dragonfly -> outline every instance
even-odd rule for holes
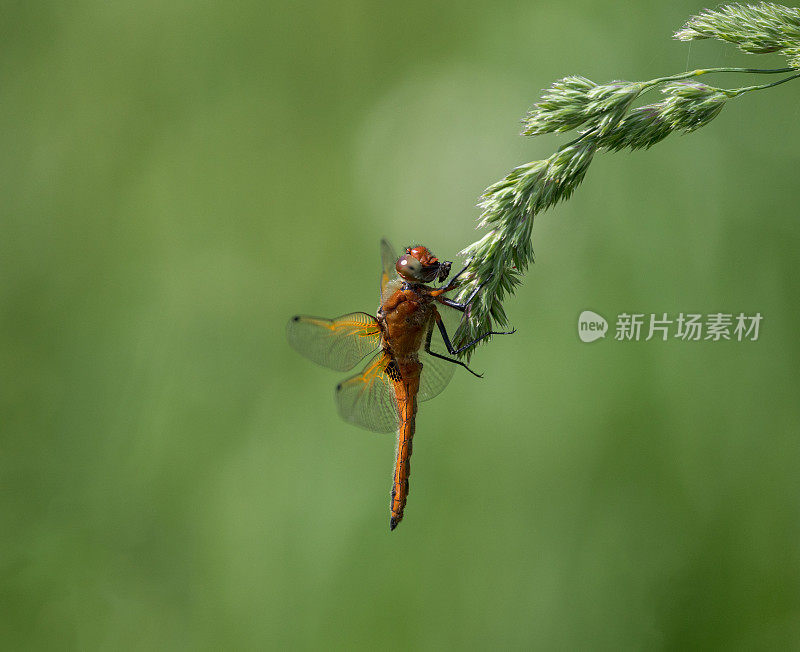
[[[411,245],[398,257],[385,238],[381,243],[380,305],[375,316],[359,311],[331,319],[301,315],[292,316],[287,325],[287,339],[293,348],[317,364],[342,372],[350,370],[367,358],[364,369],[336,385],[335,399],[339,413],[347,422],[380,433],[397,432],[397,446],[390,501],[390,530],[394,530],[403,517],[409,491],[410,464],[418,401],[428,401],[443,391],[459,365],[478,378],[483,376],[455,357],[489,336],[512,334],[515,330],[505,332],[489,331],[459,348],[454,347],[451,338],[471,303],[484,286],[479,286],[461,303],[444,295],[458,288],[469,264],[445,283],[451,271],[452,261],[441,262],[423,245]],[[437,288],[428,285],[438,281],[441,285]]]

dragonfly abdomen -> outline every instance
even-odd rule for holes
[[[394,530],[397,525],[402,519],[409,491],[410,461],[412,451],[420,373],[423,366],[417,361],[410,360],[404,362],[396,363],[400,378],[394,382],[396,399],[400,421],[398,432],[398,443],[391,498],[390,530]]]

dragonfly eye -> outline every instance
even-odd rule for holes
[[[399,258],[396,264],[396,269],[399,274],[405,278],[412,280],[421,280],[423,267],[419,260],[410,255],[406,254]]]
[[[428,283],[434,281],[441,272],[442,265],[431,253],[427,248],[419,245],[406,249],[406,252],[397,260],[396,267],[397,272],[404,278],[409,281],[420,283]]]

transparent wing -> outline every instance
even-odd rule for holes
[[[393,247],[386,239],[382,239],[380,243],[382,268],[381,275],[381,295],[383,296],[387,283],[397,276],[395,265],[398,258]]]
[[[452,378],[458,365],[435,357],[427,353],[423,348],[418,355],[423,365],[420,380],[420,387],[418,397],[420,401],[428,400],[436,396],[443,391]],[[461,312],[437,302],[436,307],[443,320],[448,335],[452,338],[461,321],[464,316]],[[447,350],[438,327],[433,320],[430,327],[433,329],[430,349],[436,353],[450,358],[454,358]]]
[[[417,398],[421,401],[425,401],[433,398],[443,391],[452,378],[457,365],[437,358],[428,354],[424,351],[420,351],[419,358],[423,366],[420,378],[420,386]]]
[[[395,398],[393,382],[387,373],[387,367],[391,362],[391,356],[382,350],[370,360],[361,372],[340,383],[336,388],[336,401],[339,412],[344,420],[372,431],[389,433],[396,431],[399,425],[399,416]]]
[[[317,364],[339,371],[346,371],[352,368],[367,355],[377,349],[380,343],[380,329],[375,318],[362,312],[344,315],[335,319],[329,319],[306,316],[293,316],[287,326],[287,338],[292,347]]]

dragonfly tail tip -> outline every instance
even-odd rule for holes
[[[393,531],[397,526],[400,520],[393,517],[391,517],[390,520],[390,531]]]

